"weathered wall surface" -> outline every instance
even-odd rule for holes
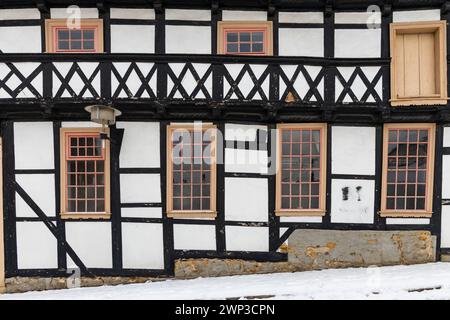
[[[288,254],[288,262],[304,270],[347,267],[356,267],[376,265],[415,264],[435,261],[435,238],[427,231],[366,231],[336,230],[310,230],[300,229],[293,232],[289,239]]]

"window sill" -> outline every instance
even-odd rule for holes
[[[60,215],[62,220],[72,220],[72,219],[76,220],[83,219],[89,220],[90,219],[98,219],[107,220],[111,218],[111,214],[109,213],[90,214],[74,213],[61,213]]]
[[[415,211],[410,212],[390,211],[380,211],[379,214],[381,217],[398,218],[431,218],[432,216],[432,212],[413,212]]]
[[[408,98],[392,99],[390,100],[391,106],[401,106],[422,105],[446,105],[448,100],[448,98],[442,98],[438,96],[439,97],[426,97]]]
[[[183,218],[200,218],[215,219],[217,216],[217,212],[213,211],[180,211],[178,212],[168,212],[167,215],[168,218],[182,219]]]
[[[283,217],[320,217],[325,216],[326,212],[324,210],[306,211],[302,211],[282,210],[278,210],[276,211],[275,212],[276,216]]]

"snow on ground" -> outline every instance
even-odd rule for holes
[[[201,278],[190,280],[174,280],[115,286],[106,286],[94,288],[80,288],[18,294],[7,294],[0,296],[0,299],[116,299],[150,299],[173,300],[238,298],[245,299],[263,298],[268,299],[450,299],[450,263],[440,262],[410,266],[374,267],[365,268],[336,269],[290,273],[236,276],[212,278]]]

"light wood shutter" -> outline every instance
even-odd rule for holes
[[[391,25],[392,84],[391,93],[392,97],[391,101],[392,105],[431,104],[446,104],[446,68],[445,59],[446,55],[445,42],[445,22],[440,21],[432,23],[420,24],[415,23],[409,24],[401,23]]]

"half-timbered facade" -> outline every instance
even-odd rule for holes
[[[263,261],[287,261],[287,253],[283,248],[295,229],[394,231],[398,230],[425,230],[434,236],[437,257],[450,252],[450,119],[448,100],[448,23],[450,19],[450,2],[439,0],[352,1],[348,0],[300,1],[291,0],[265,1],[201,0],[125,1],[3,0],[0,4],[0,118],[2,143],[4,263],[6,277],[65,277],[75,267],[85,276],[173,276],[175,260],[193,258],[221,258]],[[122,113],[107,130],[89,120],[86,105],[111,105]],[[200,164],[175,162],[176,141],[193,154],[182,152],[180,158],[200,159]],[[213,140],[215,148],[195,154],[194,145],[204,146]],[[101,139],[99,133],[106,132],[110,139]]]

